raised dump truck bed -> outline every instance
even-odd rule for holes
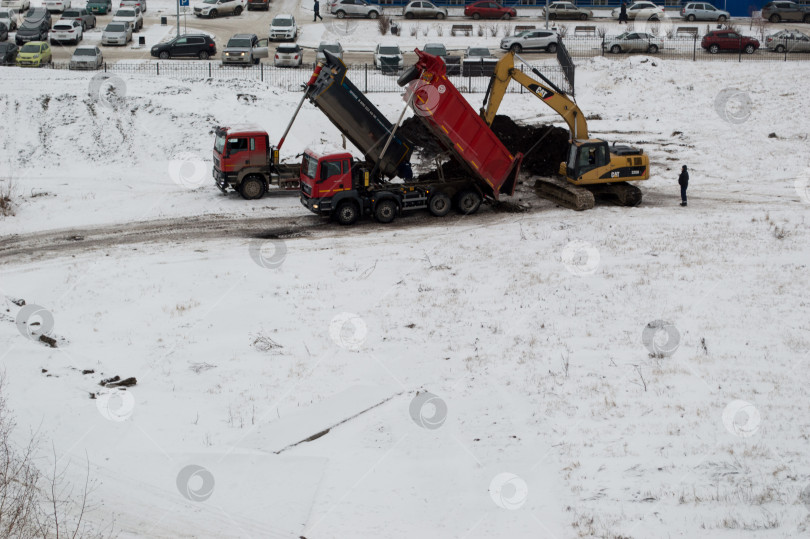
[[[408,100],[416,115],[446,150],[450,151],[485,195],[497,200],[500,194],[513,195],[523,154],[512,155],[483,120],[446,76],[446,66],[442,59],[416,49],[419,61],[403,74],[399,81],[400,86],[409,85],[404,99]]]
[[[379,173],[390,178],[397,176],[407,176],[412,149],[408,143],[395,135],[381,160],[380,155],[394,127],[353,83],[347,78],[347,67],[341,60],[328,51],[324,51],[326,60],[317,66],[307,86],[308,98],[364,155],[365,160],[377,165]]]

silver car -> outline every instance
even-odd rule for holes
[[[377,19],[383,12],[382,7],[378,5],[369,3],[364,0],[332,0],[330,8],[330,13],[341,19],[347,17],[363,17],[373,19]]]
[[[423,18],[433,18],[441,20],[445,19],[447,16],[447,9],[443,7],[439,7],[428,1],[413,1],[406,5],[403,10],[403,14],[406,19]]]
[[[717,9],[711,4],[703,2],[689,2],[681,9],[681,17],[689,21],[703,20],[723,22],[730,18],[730,12]]]
[[[765,38],[767,50],[779,53],[790,52],[810,52],[810,37],[803,33],[797,30],[782,30]]]
[[[626,32],[614,38],[605,41],[604,48],[614,54],[626,52],[645,52],[654,54],[663,48],[663,39],[648,33],[642,32]]]
[[[103,64],[103,55],[99,47],[94,45],[83,45],[76,48],[70,59],[69,69],[73,70],[82,69],[100,69]]]
[[[132,40],[132,26],[127,22],[111,22],[103,29],[101,43],[103,45],[125,45]]]
[[[301,67],[303,60],[303,51],[300,46],[294,43],[288,44],[280,44],[276,49],[274,57],[274,66],[293,67]]]
[[[404,60],[399,46],[394,43],[390,43],[386,44],[378,44],[376,47],[373,59],[374,68],[382,68],[383,62],[389,65],[395,62],[398,70],[403,68]]]
[[[221,58],[223,64],[240,64],[244,65],[259,64],[261,58],[268,58],[268,39],[264,39],[260,40],[255,34],[236,34],[229,40],[222,53]]]
[[[447,49],[444,44],[438,43],[427,43],[422,50],[427,53],[435,56],[444,57],[448,55]]]
[[[558,44],[558,37],[556,32],[549,30],[527,30],[513,36],[509,36],[502,39],[500,43],[500,49],[505,50],[511,50],[518,53],[524,50],[545,50],[551,53],[557,52]]]
[[[8,31],[13,31],[17,29],[18,25],[19,15],[17,10],[12,8],[2,8],[0,11],[0,23],[4,23]]]
[[[593,12],[589,10],[575,6],[572,2],[554,2],[549,5],[548,10],[550,20],[561,19],[582,20],[586,20],[593,17]],[[541,12],[541,18],[545,17],[545,7]]]
[[[143,14],[147,11],[147,4],[146,0],[121,0],[119,8],[128,7],[138,7]]]
[[[138,32],[143,26],[143,17],[139,8],[135,7],[130,8],[122,8],[117,11],[112,18],[112,22],[128,22],[132,25],[134,32]]]
[[[325,62],[326,60],[325,56],[323,53],[324,50],[328,50],[328,51],[342,60],[344,51],[340,43],[338,42],[320,42],[319,46],[316,53],[316,62]]]

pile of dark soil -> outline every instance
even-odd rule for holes
[[[560,163],[566,160],[569,143],[569,131],[563,128],[545,125],[540,126],[522,125],[517,124],[509,116],[497,115],[494,120],[491,127],[493,131],[511,153],[523,152],[524,156],[521,170],[528,173],[544,176],[558,174]]]
[[[546,176],[558,173],[560,163],[566,160],[569,143],[569,133],[567,129],[546,125],[536,126],[516,124],[509,116],[497,115],[490,127],[510,152],[514,153],[523,152],[524,156],[521,170],[531,174]],[[409,141],[413,146],[414,150],[420,152],[422,159],[430,159],[443,151],[418,117],[410,117],[403,122],[398,131],[399,136]],[[464,173],[460,165],[451,160],[443,166],[445,177],[452,177]],[[439,175],[435,170],[419,177],[422,179],[434,179]]]

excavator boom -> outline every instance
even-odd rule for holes
[[[547,86],[530,77],[514,66],[515,53],[510,51],[496,64],[484,102],[484,106],[481,111],[481,115],[488,125],[492,124],[511,79],[515,81],[537,96],[546,104],[558,113],[567,123],[573,140],[589,138],[587,124],[585,117],[578,105],[562,92],[551,84]],[[545,78],[537,70],[533,68],[534,73],[541,78]]]

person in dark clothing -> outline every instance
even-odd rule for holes
[[[680,186],[682,202],[681,201],[681,206],[687,206],[687,198],[686,193],[688,185],[689,180],[689,176],[686,165],[683,165],[681,174],[678,179],[678,182]]]
[[[619,19],[619,23],[620,25],[623,21],[626,25],[628,23],[627,6],[625,2],[622,2],[620,10]]]
[[[314,17],[313,22],[316,22],[319,17],[323,21],[323,19],[319,12],[320,5],[319,0],[315,0],[314,5]]]

